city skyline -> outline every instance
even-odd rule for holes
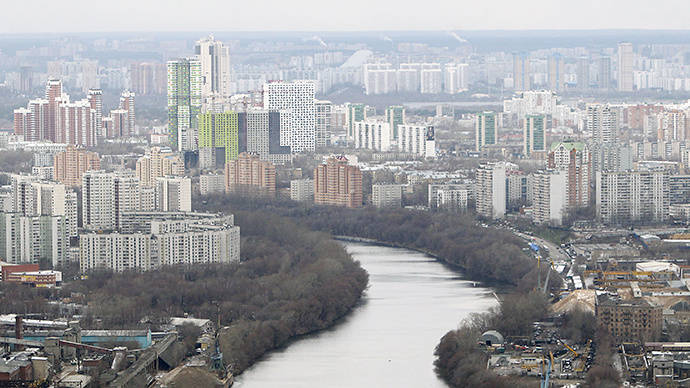
[[[679,0],[650,1],[646,0],[630,0],[624,4],[613,0],[556,1],[540,0],[528,2],[510,2],[503,0],[489,0],[470,4],[448,0],[434,0],[423,4],[429,11],[427,17],[421,17],[418,3],[383,0],[370,1],[352,0],[335,3],[303,0],[297,3],[268,0],[253,1],[243,17],[229,19],[226,15],[238,13],[237,4],[215,0],[202,0],[193,5],[201,12],[191,12],[178,1],[158,2],[139,2],[124,0],[94,18],[93,3],[80,0],[65,3],[30,0],[22,3],[11,3],[4,5],[0,33],[63,33],[133,31],[141,32],[204,31],[399,31],[408,30],[430,31],[533,30],[577,30],[608,29],[681,30],[690,28],[684,17],[690,10],[690,3]],[[352,10],[363,9],[369,11],[353,17]]]

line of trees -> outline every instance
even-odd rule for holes
[[[424,251],[462,268],[467,278],[486,282],[516,285],[536,267],[536,263],[523,252],[524,242],[509,231],[478,227],[472,214],[445,213],[402,209],[378,209],[371,207],[360,209],[351,209],[343,207],[307,205],[286,200],[271,198],[254,198],[220,195],[201,196],[196,211],[224,211],[233,212],[243,209],[261,209],[267,213],[280,215],[288,218],[311,229],[325,231],[335,236],[340,235],[372,239],[382,242]]]
[[[221,325],[228,325],[221,332],[220,342],[226,364],[231,365],[235,373],[240,373],[268,351],[283,346],[292,338],[330,327],[356,305],[368,283],[368,275],[343,247],[324,233],[310,231],[283,218],[257,211],[237,211],[235,215],[236,224],[241,225],[241,263],[197,265],[187,267],[175,266],[142,273],[134,272],[119,274],[107,271],[90,273],[87,280],[67,285],[62,293],[82,292],[91,306],[83,320],[84,327],[107,328],[130,328],[140,326],[143,321],[153,326],[166,322],[167,317],[187,315],[221,320]]]

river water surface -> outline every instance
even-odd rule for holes
[[[270,353],[267,357],[235,379],[234,387],[247,388],[303,388],[416,387],[447,387],[433,372],[433,352],[441,337],[448,331],[457,327],[458,323],[470,313],[484,311],[497,304],[489,289],[473,286],[433,258],[415,251],[368,244],[346,242],[345,246],[369,273],[370,286],[358,307],[345,319],[334,328],[299,340],[284,349]]]

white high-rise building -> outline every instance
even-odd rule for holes
[[[469,68],[468,64],[460,64],[456,65],[446,65],[444,69],[444,92],[450,94],[461,92],[468,88],[468,82]]]
[[[315,101],[316,115],[315,144],[316,147],[326,147],[331,145],[331,119],[332,105],[331,101]]]
[[[55,267],[66,263],[68,255],[69,241],[65,219],[63,215],[57,216],[44,215],[38,216],[25,216],[18,213],[0,213],[0,260],[16,264],[29,263],[37,263],[46,259]]]
[[[633,74],[634,56],[632,43],[625,42],[618,45],[618,87],[619,91],[628,92],[633,91]]]
[[[191,178],[171,177],[162,177],[157,178],[156,201],[156,209],[159,211],[178,211],[189,212],[192,210],[191,203]]]
[[[626,224],[633,223],[656,223],[665,221],[669,216],[670,194],[670,179],[667,171],[642,171],[608,172],[596,171],[596,196],[597,216],[604,223]]]
[[[290,146],[293,152],[310,151],[314,151],[316,143],[316,120],[315,87],[314,81],[304,80],[298,80],[290,82],[274,82],[268,83],[263,85],[264,97],[264,108],[270,111],[278,111],[289,110],[291,113],[291,126],[290,130],[280,134],[280,146]]]
[[[431,126],[405,125],[398,125],[398,151],[406,153],[410,153],[427,157],[436,157],[435,140],[435,128]]]
[[[133,172],[119,172],[107,173],[103,171],[92,171],[84,174],[82,178],[82,221],[83,227],[89,230],[104,230],[121,228],[122,213],[127,212],[149,210],[141,205],[142,187]]]
[[[533,222],[540,224],[546,222],[550,222],[556,225],[561,225],[567,206],[568,199],[567,194],[567,180],[568,176],[566,171],[559,171],[551,170],[549,171],[541,171],[533,176],[533,197],[532,201],[533,207]]]
[[[214,94],[224,97],[230,95],[230,61],[229,48],[224,46],[222,42],[214,40],[213,34],[196,42],[195,49],[195,53],[201,64],[201,93],[204,100],[211,95]]]
[[[476,209],[478,213],[485,217],[492,219],[502,218],[505,216],[507,199],[506,198],[506,170],[513,169],[517,169],[517,166],[509,163],[501,162],[480,164],[477,170],[476,187],[475,191],[476,195]]]
[[[440,64],[435,63],[433,64],[422,64],[422,68],[420,72],[420,92],[423,94],[437,94],[443,92],[443,86],[444,74],[441,68]]]
[[[367,120],[354,123],[354,132],[355,148],[360,149],[364,149],[380,151],[390,151],[392,134],[390,124],[386,122]]]

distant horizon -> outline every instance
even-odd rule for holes
[[[690,27],[683,29],[637,28],[612,28],[564,29],[538,29],[534,28],[526,29],[468,29],[464,30],[456,29],[452,30],[448,29],[402,29],[380,30],[168,30],[109,30],[49,32],[0,32],[0,36],[9,35],[64,35],[119,34],[213,34],[219,33],[226,34],[289,34],[312,33],[342,34],[397,33],[449,33],[454,32],[483,33],[501,33],[516,32],[525,33],[532,32],[541,33],[548,32],[571,33],[583,33],[604,32],[617,33],[624,32],[661,33],[684,32],[690,33]]]
[[[609,30],[684,30],[690,28],[687,17],[690,12],[690,2],[683,0],[571,0],[484,0],[480,2],[460,2],[456,0],[428,0],[422,3],[411,0],[342,0],[335,2],[312,0],[299,0],[288,2],[277,0],[256,0],[244,3],[221,0],[197,0],[192,3],[181,0],[121,0],[117,2],[78,0],[63,2],[40,0],[25,0],[3,4],[0,20],[0,33],[52,33],[63,34],[119,32],[191,32],[204,31],[241,32],[344,31],[354,32],[421,31],[541,31],[572,30],[586,31]]]

